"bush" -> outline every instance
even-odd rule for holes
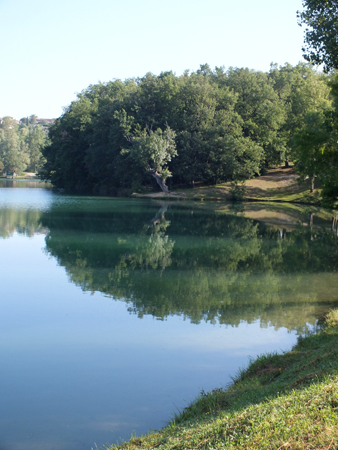
[[[243,201],[244,197],[246,193],[246,189],[245,182],[243,181],[239,182],[237,181],[233,181],[231,184],[230,192],[234,201]]]

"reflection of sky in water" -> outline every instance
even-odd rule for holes
[[[0,426],[0,448],[5,450],[70,449],[77,450],[94,447],[94,441],[100,449],[105,443],[115,443],[119,438],[128,439],[134,430],[137,434],[162,427],[170,418],[176,408],[180,409],[198,395],[201,389],[208,391],[215,387],[226,385],[239,368],[247,364],[249,357],[268,351],[289,349],[296,341],[295,333],[288,333],[286,329],[261,328],[257,322],[250,324],[242,323],[237,327],[227,327],[203,322],[197,326],[177,316],[161,321],[147,315],[141,320],[127,311],[127,305],[105,297],[101,294],[90,295],[69,282],[64,268],[58,267],[55,258],[50,258],[41,250],[45,247],[44,236],[35,236],[31,239],[15,234],[9,239],[0,241],[1,261],[1,273],[6,274],[1,283],[0,357],[3,362],[0,374],[0,412],[2,419]],[[47,206],[52,194],[47,193],[43,201]]]
[[[24,188],[10,189],[6,189],[0,188],[0,208],[5,208],[26,209],[28,208],[34,210],[46,211],[50,206],[54,195],[52,191],[45,189],[28,189]]]

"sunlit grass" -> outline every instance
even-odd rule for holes
[[[298,176],[294,173],[292,168],[284,169],[271,169],[266,175],[245,181],[245,194],[242,200],[246,201],[292,202],[316,205],[320,204],[321,189],[316,189],[310,193],[310,181],[300,182]],[[178,198],[190,200],[201,200],[199,201],[212,200],[217,201],[232,200],[231,188],[232,188],[231,182],[227,182],[211,186],[198,186],[194,188],[184,189],[175,189],[168,195],[161,192],[155,193],[141,194],[141,196],[174,198]],[[134,195],[139,197],[139,194]]]

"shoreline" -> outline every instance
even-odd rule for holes
[[[289,351],[281,354],[268,354],[260,356],[251,362],[247,369],[241,370],[227,389],[215,388],[212,392],[206,393],[202,391],[200,396],[186,408],[174,417],[170,423],[159,431],[153,431],[141,437],[132,437],[130,441],[107,448],[113,450],[160,449],[164,450],[209,449],[283,449],[338,448],[338,309],[329,312],[325,318],[325,323],[319,332],[298,339],[298,343]]]
[[[255,202],[284,203],[325,207],[325,205],[321,205],[321,191],[320,186],[310,193],[310,180],[300,181],[300,177],[294,171],[292,167],[287,168],[281,167],[279,168],[271,169],[264,175],[251,179],[247,180],[243,183],[238,183],[235,188],[233,182],[229,182],[213,185],[204,185],[181,189],[177,188],[169,193],[159,192],[128,192],[123,190],[111,196],[108,192],[102,192],[99,196],[126,198],[145,198],[158,200],[175,201],[194,201],[199,202],[208,201],[212,202],[251,203]],[[29,173],[21,177],[10,178],[11,180],[42,181],[37,177],[33,173]],[[97,196],[90,192],[72,192],[76,195],[86,195]],[[9,178],[0,177],[0,179],[5,180]]]
[[[243,192],[238,196],[241,198],[235,198],[232,192],[233,186],[231,182],[224,183],[212,186],[203,186],[186,189],[176,189],[168,194],[162,192],[142,193],[133,193],[131,197],[161,199],[165,198],[169,200],[217,201],[223,201],[264,202],[273,202],[277,203],[286,202],[320,206],[320,189],[315,189],[311,194],[309,179],[301,183],[299,176],[295,174],[292,168],[278,168],[269,170],[267,174],[253,179],[247,180],[243,184],[239,184],[241,190],[243,185]]]

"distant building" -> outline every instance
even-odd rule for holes
[[[3,177],[14,179],[15,176],[16,178],[17,174],[15,172],[11,171],[9,171],[3,170]]]
[[[46,123],[52,124],[54,123],[54,119],[41,118],[37,118],[36,120],[36,124],[39,124],[43,122],[48,122]]]

